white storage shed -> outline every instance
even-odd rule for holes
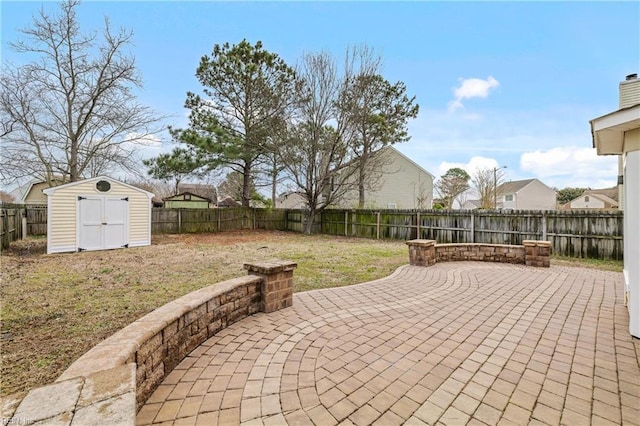
[[[49,188],[43,191],[47,196],[47,253],[53,253],[92,250],[100,250],[151,245],[151,210],[153,193],[141,189],[105,176],[93,178]]]

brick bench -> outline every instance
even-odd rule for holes
[[[3,405],[3,416],[11,424],[51,423],[73,425],[102,424],[135,424],[136,413],[162,381],[179,363],[185,356],[209,338],[229,325],[257,312],[273,312],[292,305],[294,263],[285,261],[245,263],[249,275],[208,286],[183,296],[155,310],[120,330],[94,347],[79,358],[52,384],[31,390],[23,400],[9,398]]]
[[[433,240],[425,240],[419,239],[407,241],[409,248],[409,259],[411,265],[422,266],[430,266],[438,262],[459,261],[480,261],[519,264],[540,267],[550,267],[551,242],[546,241],[539,241],[529,240],[523,241],[523,245],[511,245],[476,243],[446,244],[438,244]]]

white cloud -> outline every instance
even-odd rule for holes
[[[486,80],[475,78],[464,79],[460,78],[460,85],[454,89],[454,100],[450,101],[448,106],[450,112],[464,107],[461,100],[479,97],[480,98],[486,98],[491,90],[499,86],[499,82],[490,75]]]
[[[574,187],[591,187],[598,188],[615,186],[617,171],[617,156],[598,156],[595,149],[588,147],[564,146],[549,149],[545,151],[538,150],[522,153],[520,160],[520,166],[521,170],[530,172],[544,180],[547,185],[561,188],[569,186]]]
[[[462,167],[471,174],[477,162],[481,168],[491,168],[499,166],[508,166],[504,171],[506,180],[538,178],[547,185],[562,188],[570,186],[602,188],[615,186],[617,176],[617,161],[615,156],[598,157],[592,146],[592,138],[588,121],[603,112],[587,105],[567,104],[529,110],[513,108],[503,110],[489,109],[483,111],[482,117],[476,120],[465,120],[460,112],[452,114],[442,109],[427,108],[421,109],[419,118],[409,123],[409,131],[412,136],[411,142],[396,145],[400,150],[438,178],[451,167]],[[482,163],[477,159],[486,159]]]
[[[471,175],[473,175],[477,170],[492,169],[495,167],[499,167],[497,160],[490,158],[479,156],[474,156],[466,163],[460,163],[443,161],[439,166],[440,175],[446,174],[444,173],[451,168],[461,168]]]

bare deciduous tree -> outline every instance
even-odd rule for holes
[[[311,233],[314,216],[336,201],[350,188],[351,176],[357,169],[353,167],[346,167],[351,161],[349,143],[351,136],[345,119],[335,107],[341,84],[334,60],[327,52],[316,54],[308,54],[304,56],[297,72],[303,85],[298,93],[296,121],[287,129],[287,135],[278,146],[278,154],[281,159],[281,163],[307,204],[307,212],[304,233]]]
[[[474,172],[472,178],[472,184],[480,199],[480,208],[488,209],[492,209],[496,208],[496,200],[498,196],[497,191],[499,186],[503,183],[505,176],[503,169],[495,167],[497,168],[483,169],[479,169]]]
[[[60,4],[60,14],[51,17],[41,10],[31,26],[22,30],[25,39],[12,44],[15,51],[38,58],[25,65],[4,64],[0,81],[0,114],[2,123],[4,164],[1,178],[5,181],[28,176],[42,178],[51,184],[56,176],[72,182],[117,166],[135,170],[135,145],[160,130],[158,125],[161,119],[150,109],[138,103],[131,89],[141,86],[141,80],[137,73],[134,58],[127,50],[133,33],[122,29],[113,33],[107,19],[101,38],[96,34],[82,34],[76,13],[80,0],[68,0]]]

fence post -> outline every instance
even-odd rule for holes
[[[417,230],[416,239],[420,239],[421,237],[420,218],[420,213],[419,210],[416,214],[417,217],[416,222],[416,226]]]
[[[356,236],[357,234],[357,214],[356,210],[353,210],[352,213],[352,233],[351,231],[352,236]]]
[[[542,222],[542,239],[543,241],[547,241],[547,215],[546,211],[543,211]]]
[[[348,210],[345,210],[345,236],[348,236]]]
[[[475,216],[473,211],[471,211],[471,227],[470,234],[471,232],[470,242],[473,243],[475,242],[475,237],[474,220]]]
[[[21,222],[22,220],[21,239],[26,239],[27,235],[27,214],[26,207],[22,212],[21,217],[22,215]]]
[[[5,243],[5,238],[7,231],[7,226],[5,226],[5,220],[7,216],[6,210],[2,209],[1,211],[0,209],[0,246],[3,250],[4,249],[8,247],[8,243],[9,242]]]
[[[376,212],[376,239],[380,239],[380,212]]]
[[[180,208],[178,211],[178,233],[180,234],[182,233],[181,228],[181,226],[182,220],[181,215],[182,217]]]

